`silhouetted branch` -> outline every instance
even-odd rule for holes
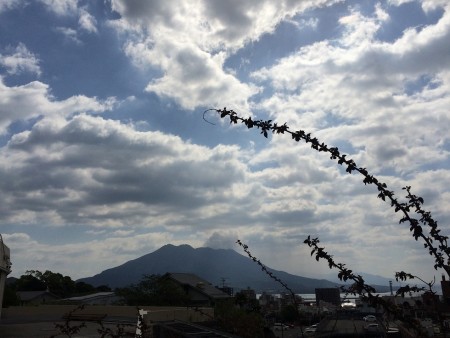
[[[363,184],[372,184],[376,186],[378,191],[377,197],[387,202],[390,202],[390,206],[397,212],[401,212],[402,216],[399,223],[408,222],[410,225],[410,231],[415,240],[422,239],[425,247],[430,255],[434,256],[435,262],[434,269],[441,268],[445,270],[448,276],[450,276],[450,249],[448,246],[448,236],[442,236],[437,226],[437,222],[433,220],[430,212],[421,208],[424,202],[423,197],[419,197],[411,193],[411,187],[408,186],[403,188],[407,193],[408,202],[399,202],[393,191],[388,190],[386,183],[381,182],[374,176],[369,173],[366,168],[358,167],[353,159],[347,159],[347,154],[341,154],[337,147],[330,147],[323,143],[303,130],[291,131],[285,123],[281,125],[272,122],[272,120],[254,120],[250,117],[246,118],[239,117],[234,110],[213,108],[205,111],[204,114],[210,111],[215,111],[222,118],[228,117],[231,124],[243,123],[248,128],[255,128],[260,129],[263,136],[267,138],[269,133],[276,134],[290,134],[292,139],[297,142],[302,141],[311,145],[311,148],[320,152],[326,152],[330,154],[330,159],[337,161],[339,165],[345,166],[347,173],[357,172],[363,176]],[[425,235],[422,226],[427,226],[429,229],[429,236]],[[414,212],[420,216],[420,219],[414,218],[410,212]]]

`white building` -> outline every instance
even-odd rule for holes
[[[4,291],[6,282],[7,275],[11,272],[10,251],[10,250],[4,243],[1,234],[0,235],[0,319],[1,317],[1,312],[2,308]]]

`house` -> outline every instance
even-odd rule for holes
[[[1,234],[0,236],[0,319],[1,317],[1,310],[3,302],[3,298],[5,287],[6,279],[7,275],[11,272],[10,251],[10,249],[4,244]]]
[[[316,288],[315,291],[316,299],[316,303],[319,307],[320,301],[323,301],[332,304],[336,306],[340,306],[341,304],[340,293],[340,289],[336,287],[337,288]]]
[[[185,294],[189,297],[191,305],[202,306],[212,306],[218,301],[232,298],[228,294],[215,287],[210,283],[193,274],[189,273],[167,273],[165,276],[176,283],[184,290]]]
[[[16,293],[19,299],[20,299],[21,305],[34,305],[50,303],[60,299],[60,297],[54,294],[47,290],[43,290],[45,291],[19,291]]]

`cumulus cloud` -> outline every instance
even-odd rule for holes
[[[151,81],[146,88],[147,91],[154,92],[162,96],[166,96],[176,100],[182,106],[188,109],[193,109],[199,106],[217,106],[224,102],[231,102],[236,106],[242,109],[246,109],[248,98],[257,93],[259,89],[254,86],[245,84],[241,82],[232,75],[223,71],[223,58],[220,54],[213,58],[208,54],[197,49],[187,48],[181,48],[170,43],[160,50],[164,55],[154,55],[155,64],[159,60],[165,60],[169,59],[173,61],[164,65],[159,64],[165,71],[165,75],[161,78]]]
[[[82,42],[80,38],[79,37],[77,30],[74,29],[69,27],[57,27],[56,26],[55,31],[61,33],[64,37],[66,41],[71,42],[72,42],[78,45],[82,45]]]
[[[34,81],[25,85],[9,87],[3,83],[3,79],[0,78],[0,134],[6,132],[9,125],[15,121],[25,121],[36,118],[47,116],[67,116],[79,112],[101,112],[111,109],[115,101],[112,97],[102,102],[82,95],[70,97],[62,101],[58,101],[53,98],[50,92],[48,85],[39,81]]]
[[[6,68],[7,73],[11,75],[18,74],[24,72],[28,72],[33,73],[39,76],[41,74],[41,70],[39,64],[39,59],[31,52],[27,48],[23,43],[19,43],[16,48],[9,53],[5,55],[0,54],[0,65]]]
[[[60,26],[55,28],[55,30],[63,34],[68,41],[82,45],[82,40],[80,36],[80,32],[91,33],[97,33],[97,20],[88,10],[88,6],[79,6],[79,0],[39,0],[47,9],[56,15],[62,17],[78,17],[78,28],[72,27]]]
[[[186,125],[180,126],[174,111],[167,110],[162,122],[158,108],[176,103],[187,111],[201,106],[228,105],[244,114],[269,115],[272,120],[286,122],[294,129],[303,129],[330,145],[336,145],[383,181],[401,198],[401,186],[412,185],[443,224],[448,223],[449,182],[449,70],[449,18],[446,1],[421,1],[428,24],[389,35],[388,29],[411,25],[412,19],[396,22],[392,8],[408,1],[393,1],[347,8],[341,4],[321,12],[320,8],[339,1],[192,1],[188,4],[171,1],[110,1],[115,18],[103,26],[105,18],[75,1],[55,2],[46,0],[40,3],[55,6],[53,19],[61,34],[82,45],[83,34],[96,33],[101,41],[106,30],[96,30],[99,26],[116,28],[125,55],[149,77],[140,92],[126,93],[136,98],[124,101],[111,115],[95,115],[118,107],[113,99],[101,101],[94,97],[66,95],[64,101],[51,96],[50,80],[13,85],[5,79],[0,82],[0,129],[4,136],[0,151],[0,220],[10,225],[7,241],[18,260],[32,262],[28,268],[46,269],[48,265],[64,272],[70,258],[82,277],[149,252],[166,243],[231,248],[238,237],[248,243],[254,253],[271,267],[310,276],[318,266],[302,243],[307,235],[318,236],[335,257],[361,271],[369,264],[380,273],[392,274],[395,262],[386,267],[385,258],[390,255],[406,265],[398,270],[418,271],[413,260],[401,256],[400,252],[419,258],[406,227],[402,228],[395,213],[377,196],[376,187],[363,185],[360,175],[349,175],[325,154],[315,152],[307,145],[293,142],[289,135],[275,135],[252,141],[252,147],[229,145],[247,139],[253,129],[238,140],[222,136],[235,134],[236,129],[206,132],[190,141]],[[33,233],[49,229],[74,229],[87,240],[71,244],[61,242],[51,245],[37,240]],[[23,46],[22,57],[1,66],[7,71],[35,73],[45,63]],[[170,132],[155,130],[165,123],[171,123]],[[138,106],[150,97],[157,105]],[[127,71],[120,61],[116,65],[119,74]],[[1,57],[19,54],[13,48]],[[105,90],[115,90],[116,83],[107,84]],[[92,56],[103,59],[96,47]],[[247,62],[247,67],[238,68],[239,60]],[[84,267],[87,256],[94,264]],[[380,256],[379,247],[389,247]],[[130,122],[138,116],[146,121]],[[227,145],[214,145],[224,139]],[[304,40],[305,31],[313,35]],[[301,16],[309,8],[317,9]]]
[[[142,216],[151,224],[154,216],[168,217],[172,212],[175,219],[182,210],[191,212],[199,210],[206,204],[213,205],[220,202],[238,180],[243,178],[244,168],[236,158],[236,150],[221,147],[210,149],[185,143],[177,137],[155,132],[138,132],[131,126],[89,115],[78,115],[68,121],[61,119],[44,119],[35,124],[31,131],[14,135],[6,148],[2,149],[2,156],[8,160],[0,171],[6,175],[12,175],[10,182],[15,182],[15,188],[5,181],[1,191],[17,190],[8,195],[3,195],[5,211],[15,205],[18,209],[9,209],[7,217],[15,218],[25,209],[30,211],[30,223],[36,217],[48,217],[50,223],[57,223],[62,220],[69,223],[84,223],[113,226],[133,223]],[[45,213],[55,207],[59,205],[57,215]],[[41,198],[49,193],[53,198]],[[234,153],[229,159],[225,157]]]
[[[79,12],[79,24],[80,28],[90,33],[97,33],[97,22],[94,16],[91,15],[85,8],[81,8]]]
[[[55,14],[63,16],[68,15],[72,15],[77,12],[78,6],[78,0],[39,0],[41,3],[45,5],[48,10],[54,12]]]
[[[328,142],[339,143],[343,140],[350,142],[354,149],[365,149],[356,153],[356,158],[375,170],[390,168],[404,173],[413,171],[426,163],[442,161],[447,155],[443,148],[435,145],[444,144],[448,140],[441,121],[448,121],[447,107],[450,96],[448,92],[447,71],[450,55],[446,42],[450,37],[450,12],[445,12],[435,25],[428,26],[419,31],[409,30],[391,44],[376,40],[376,33],[388,16],[377,6],[373,17],[365,17],[354,8],[349,15],[341,18],[340,22],[345,28],[342,37],[333,44],[325,41],[302,47],[297,53],[282,59],[272,67],[262,69],[253,73],[255,80],[270,82],[275,90],[274,95],[261,102],[260,107],[270,111],[280,121],[287,121],[309,131],[316,131]],[[331,116],[341,122],[332,126],[323,123]],[[415,94],[409,93],[407,83],[413,83]],[[424,85],[420,83],[426,73],[429,79]],[[424,124],[435,131],[431,134],[426,131]],[[428,113],[422,110],[427,105]]]
[[[270,1],[243,2],[235,1],[214,2],[208,1],[198,1],[187,4],[173,3],[169,1],[158,1],[146,2],[113,0],[112,9],[121,15],[121,19],[113,24],[121,31],[129,33],[125,47],[127,55],[139,65],[150,65],[164,71],[163,77],[151,81],[146,89],[160,95],[175,99],[183,108],[192,109],[199,106],[212,106],[224,101],[246,112],[249,107],[247,101],[259,91],[254,85],[243,83],[223,68],[226,57],[249,42],[258,40],[262,34],[273,32],[277,24],[285,19],[290,19],[296,14],[314,6],[323,6],[331,4],[336,1],[309,1],[296,3],[287,1],[274,2]]]

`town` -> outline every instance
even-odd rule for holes
[[[0,336],[5,337],[61,337],[72,329],[86,337],[96,337],[97,332],[110,333],[119,330],[122,337],[312,337],[418,337],[424,333],[430,337],[444,337],[449,333],[450,303],[450,282],[443,277],[441,281],[442,295],[426,292],[413,296],[400,297],[395,295],[391,284],[391,292],[378,295],[392,304],[401,312],[395,316],[382,308],[370,306],[360,295],[344,294],[340,288],[315,288],[315,294],[293,295],[287,292],[275,293],[267,291],[258,293],[251,288],[236,290],[224,283],[216,286],[194,274],[169,272],[161,276],[147,276],[143,282],[132,288],[119,288],[112,290],[106,286],[95,288],[83,282],[74,283],[67,275],[62,278],[68,286],[72,282],[79,290],[73,289],[77,296],[64,297],[63,289],[54,283],[41,284],[44,275],[55,280],[60,274],[50,272],[42,273],[35,271],[14,281],[15,301],[11,301],[11,294],[6,295],[4,290],[11,290],[12,283],[6,281],[11,267],[9,249],[2,241],[1,287],[0,299],[3,303],[0,321]],[[419,333],[412,329],[410,322],[418,323],[423,330]],[[5,302],[7,296],[11,304]]]

